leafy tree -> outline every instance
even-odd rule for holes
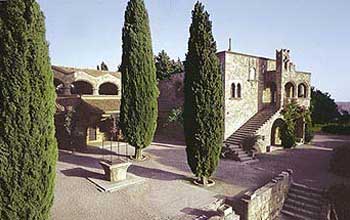
[[[155,62],[157,78],[159,80],[167,79],[170,78],[170,77],[173,72],[173,66],[169,56],[167,54],[163,49],[155,58]]]
[[[295,147],[296,143],[296,133],[297,121],[299,120],[303,120],[303,121],[306,125],[306,129],[304,132],[305,137],[305,141],[307,142],[311,141],[312,137],[311,128],[312,121],[311,120],[311,114],[309,110],[304,108],[303,106],[299,106],[297,102],[294,99],[291,103],[287,104],[281,112],[283,116],[285,123],[281,130],[281,135],[282,145],[286,148],[290,148]]]
[[[56,170],[55,166],[57,158],[57,144],[55,138],[54,116],[55,112],[55,92],[47,42],[45,38],[45,24],[44,17],[36,0],[12,0],[0,2],[0,98],[0,219],[27,219],[44,220],[49,219],[49,212],[53,202],[54,182]]]
[[[192,12],[192,23],[190,27],[190,36],[188,44],[188,51],[185,63],[185,70],[184,91],[185,95],[184,110],[184,127],[186,143],[187,160],[192,171],[200,180],[203,185],[207,185],[210,177],[216,169],[218,164],[223,138],[224,119],[223,106],[223,89],[222,78],[219,66],[219,61],[216,55],[216,43],[213,37],[212,30],[212,24],[209,18],[209,14],[204,10],[204,6],[197,1]]]
[[[336,118],[339,117],[339,113],[337,109],[337,106],[334,100],[329,93],[324,93],[321,91],[314,88],[312,88],[311,99],[312,111],[311,115],[313,123],[316,124],[325,124],[330,122]]]
[[[125,21],[122,38],[123,42],[123,51],[121,68],[122,76],[122,90],[121,113],[120,117],[122,130],[128,143],[135,147],[135,159],[139,160],[142,159],[142,150],[150,144],[153,138],[156,129],[158,109],[157,104],[157,100],[159,93],[157,85],[156,72],[153,55],[151,37],[148,14],[143,0],[129,0],[125,15]]]
[[[108,67],[103,61],[100,66],[100,69],[103,71],[108,71]]]
[[[181,61],[179,57],[177,61],[173,61],[174,74],[175,73],[180,73],[184,72],[184,65],[182,61]]]
[[[184,67],[179,58],[178,61],[171,60],[167,53],[163,50],[155,57],[155,61],[157,78],[159,80],[169,79],[172,74],[180,73],[184,71]]]

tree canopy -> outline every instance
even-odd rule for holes
[[[26,219],[45,220],[49,219],[54,193],[55,166],[57,158],[57,146],[55,136],[54,118],[55,110],[55,90],[49,55],[48,44],[45,37],[45,20],[38,3],[34,0],[12,0],[8,1],[0,1],[0,89],[0,214],[0,219]]]
[[[190,37],[188,43],[188,52],[186,57],[185,66],[184,93],[185,93],[184,112],[184,126],[186,145],[187,158],[189,166],[196,177],[200,178],[202,184],[206,185],[208,180],[216,169],[218,164],[223,140],[224,122],[223,101],[223,86],[219,60],[216,54],[216,44],[212,32],[212,24],[209,18],[209,14],[204,10],[204,6],[201,3],[197,2],[192,13],[192,23],[190,27]]]
[[[155,62],[157,78],[159,80],[169,79],[172,74],[174,74],[184,72],[184,68],[183,64],[179,58],[177,61],[170,59],[170,58],[167,53],[163,50],[155,57]]]
[[[330,122],[339,117],[339,113],[337,108],[337,104],[335,103],[334,99],[332,99],[330,94],[328,93],[323,92],[314,88],[312,88],[311,99],[312,112],[311,114],[312,120],[314,124],[325,124]]]
[[[125,14],[125,20],[122,37],[123,45],[122,63],[120,68],[122,73],[122,94],[120,120],[122,131],[128,143],[135,147],[135,158],[139,160],[142,159],[142,149],[148,146],[152,141],[156,128],[158,112],[158,106],[157,99],[159,95],[156,76],[156,68],[155,68],[148,14],[143,0],[129,0]]]

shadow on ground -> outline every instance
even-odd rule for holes
[[[91,178],[104,180],[105,178],[105,176],[103,174],[95,172],[81,168],[72,168],[74,169],[69,169],[61,171],[65,176],[72,177],[87,178]]]

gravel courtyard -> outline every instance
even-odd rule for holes
[[[144,151],[151,159],[144,162],[136,162],[129,168],[129,172],[144,179],[144,181],[112,193],[104,193],[97,190],[95,185],[88,181],[88,177],[103,179],[103,172],[98,160],[117,154],[91,146],[82,152],[72,152],[60,149],[57,167],[57,173],[54,205],[52,209],[52,220],[88,220],[111,219],[116,220],[133,219],[170,219],[181,216],[196,217],[204,214],[210,217],[211,213],[204,213],[203,208],[217,199],[222,197],[235,198],[249,189],[254,189],[266,183],[275,175],[286,169],[294,169],[294,181],[311,186],[321,188],[327,187],[334,182],[349,181],[335,176],[328,171],[328,166],[332,148],[346,143],[350,144],[350,136],[316,135],[312,145],[302,145],[290,150],[279,150],[269,154],[259,155],[259,162],[245,165],[234,161],[222,160],[214,176],[217,185],[207,189],[197,187],[191,184],[192,175],[187,165],[185,147],[183,143],[167,143],[163,140],[153,144]],[[121,156],[125,156],[126,151],[120,151]],[[129,147],[128,152],[133,153],[133,149]]]

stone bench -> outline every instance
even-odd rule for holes
[[[125,180],[127,177],[127,171],[131,163],[127,161],[119,159],[115,159],[117,160],[107,161],[100,161],[100,165],[101,165],[105,173],[106,179],[111,182],[116,182]]]

